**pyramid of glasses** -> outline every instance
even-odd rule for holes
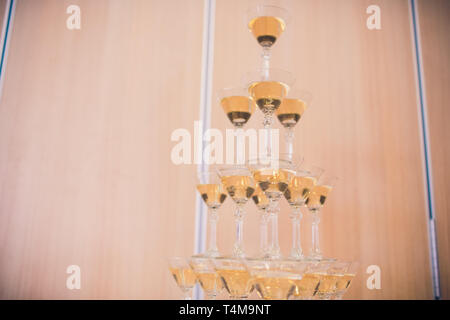
[[[231,299],[246,299],[254,289],[262,299],[342,299],[355,275],[357,263],[322,257],[319,243],[319,214],[337,179],[324,173],[322,169],[305,163],[303,159],[293,154],[294,129],[311,101],[311,95],[304,91],[291,91],[294,79],[290,72],[270,67],[270,55],[272,47],[284,31],[289,21],[289,15],[285,9],[273,6],[261,5],[247,12],[248,27],[262,48],[262,68],[245,75],[245,87],[227,88],[220,91],[218,101],[235,129],[243,128],[258,107],[264,115],[263,127],[267,130],[265,149],[256,159],[251,159],[244,165],[234,165],[224,166],[212,171],[199,173],[197,189],[208,208],[208,245],[205,253],[187,258],[178,257],[169,259],[169,270],[188,300],[195,283],[199,283],[207,299],[213,299],[225,289]],[[235,214],[236,235],[232,255],[221,256],[216,243],[216,232],[219,209],[228,196],[236,205]],[[243,237],[244,207],[251,198],[260,212],[260,252],[258,257],[249,257],[244,252]],[[292,224],[292,246],[289,256],[283,257],[278,242],[278,225],[279,203],[284,196],[291,209],[290,217]],[[312,217],[312,239],[310,252],[305,256],[300,239],[300,225],[303,207]],[[285,129],[286,154],[275,154],[270,136],[274,114]]]

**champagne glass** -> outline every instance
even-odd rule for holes
[[[214,268],[214,265],[210,258],[205,256],[197,255],[192,257],[188,259],[190,265],[197,278],[197,279],[205,293],[206,297],[211,300],[215,299],[218,294],[222,288],[222,283]]]
[[[253,288],[250,274],[246,269],[243,260],[234,258],[225,257],[214,258],[213,262],[215,266],[215,269],[221,280],[225,289],[228,292],[230,299],[241,300],[247,299],[251,292]]]
[[[302,216],[301,207],[303,207],[311,191],[316,184],[318,178],[322,172],[321,168],[313,167],[304,167],[308,169],[300,169],[296,170],[295,174],[292,178],[287,188],[284,193],[286,199],[292,209],[290,216],[292,227],[292,246],[290,255],[290,259],[294,259],[298,260],[303,258],[303,252],[301,244],[301,222]]]
[[[337,279],[331,270],[336,263],[339,263],[334,259],[323,259],[318,261],[317,265],[314,268],[314,273],[319,279],[319,284],[315,293],[314,299],[321,300],[330,300],[336,290],[336,285]]]
[[[251,116],[255,110],[255,103],[251,97],[246,89],[239,87],[234,88],[226,88],[220,91],[218,98],[223,109],[232,124],[236,129],[241,128],[246,124]]]
[[[248,165],[253,175],[254,180],[265,194],[269,200],[269,206],[268,211],[271,224],[271,239],[270,241],[268,257],[272,259],[277,259],[281,257],[278,236],[278,223],[279,201],[286,189],[295,173],[293,164],[290,160],[281,158],[275,159],[261,158],[248,161]]]
[[[185,300],[191,300],[192,290],[196,282],[196,277],[194,272],[185,258],[179,257],[173,257],[168,259],[169,265],[169,269],[177,284],[179,288],[180,288],[184,295]]]
[[[337,181],[336,177],[329,175],[322,175],[319,179],[318,183],[313,187],[308,196],[305,203],[311,214],[313,219],[312,224],[312,246],[310,254],[310,258],[315,259],[322,259],[322,254],[320,249],[319,238],[319,228],[320,216],[319,214],[329,194]]]
[[[265,300],[286,300],[294,293],[296,286],[296,282],[302,278],[301,274],[296,271],[292,261],[278,260],[245,259],[245,263],[248,271],[252,277],[255,289],[260,297]]]
[[[329,271],[334,274],[336,278],[336,290],[331,299],[338,300],[342,300],[356,274],[357,269],[360,263],[354,262],[348,262],[340,261],[334,265]]]
[[[217,232],[218,210],[225,200],[227,196],[220,180],[215,172],[204,171],[199,173],[199,182],[197,185],[197,189],[208,208],[209,237],[208,248],[206,252],[206,256],[215,257],[220,255],[217,247],[217,238],[216,236]]]
[[[248,25],[249,30],[254,36],[263,49],[263,53],[262,55],[264,63],[269,64],[270,58],[270,49],[284,31],[290,19],[290,16],[287,10],[280,7],[268,5],[259,5],[247,11],[246,18],[246,22]]]
[[[285,129],[285,134],[286,152],[292,155],[293,149],[294,128],[302,116],[308,105],[309,106],[312,99],[312,95],[305,91],[296,91],[294,92],[290,91],[289,96],[283,99],[280,106],[276,111],[276,114],[279,121]]]
[[[236,232],[236,238],[233,250],[234,257],[242,257],[245,255],[243,247],[243,219],[245,214],[244,207],[248,200],[253,194],[255,190],[255,186],[253,178],[249,170],[243,166],[226,166],[218,169],[218,173],[225,188],[229,195],[234,201],[236,204],[235,216]]]
[[[259,186],[256,186],[256,188],[252,198],[255,204],[260,212],[260,253],[261,257],[267,257],[268,251],[268,225],[267,227],[268,221],[268,216],[269,200]]]
[[[313,299],[320,281],[320,276],[314,273],[314,267],[317,263],[316,261],[308,260],[302,260],[298,262],[298,271],[302,274],[302,278],[296,281],[296,287],[290,298],[294,300],[309,300]]]
[[[264,115],[264,120],[263,124],[266,129],[270,127],[273,121],[273,114],[281,104],[282,101],[295,81],[295,79],[291,73],[284,70],[273,68],[263,68],[246,74],[244,78],[245,83],[251,96]]]

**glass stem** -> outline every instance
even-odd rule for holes
[[[260,227],[260,253],[263,257],[267,254],[268,248],[268,227],[267,225],[268,221],[268,216],[266,211],[261,212]]]
[[[211,257],[215,257],[219,256],[219,252],[217,246],[217,228],[218,216],[217,209],[213,208],[209,210],[209,215],[208,219],[209,225],[209,242],[208,246],[207,255]]]
[[[293,128],[286,128],[285,133],[286,151],[290,159],[292,160],[293,152],[293,144],[294,132]]]
[[[301,232],[300,230],[302,215],[300,208],[294,208],[291,214],[292,228],[293,235],[292,236],[292,241],[291,258],[296,259],[300,259],[304,256],[303,255],[301,244]]]
[[[266,146],[265,144],[266,150],[266,155],[264,155],[268,158],[271,158],[272,140],[271,132],[271,128],[273,117],[273,115],[266,113],[264,115],[264,121],[263,123],[265,131],[266,137],[265,135],[265,140]]]
[[[244,256],[243,245],[243,218],[245,213],[241,205],[237,205],[237,207],[235,213],[235,217],[236,237],[235,242],[233,250],[233,255],[236,257],[242,257]]]
[[[322,257],[320,249],[319,238],[319,224],[320,222],[319,209],[312,209],[311,211],[313,220],[312,223],[312,240],[311,257],[316,259],[320,259]]]
[[[263,75],[262,75],[264,80],[268,80],[270,75],[269,76],[270,62],[270,48],[266,47],[263,47],[262,60],[262,69]]]
[[[269,217],[271,225],[271,237],[270,254],[270,258],[275,259],[280,258],[281,254],[280,253],[279,241],[278,236],[278,201],[274,199],[270,199],[270,212]]]

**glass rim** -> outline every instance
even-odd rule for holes
[[[286,87],[287,91],[286,95],[287,95],[291,87],[295,82],[295,78],[292,72],[279,68],[275,68],[271,67],[267,69],[259,67],[253,70],[251,70],[244,74],[242,81],[245,87],[250,87],[253,83],[258,82],[270,82],[274,81],[282,83]],[[264,74],[267,71],[269,75],[267,79]]]
[[[266,15],[260,13],[260,11],[263,11],[264,9],[273,10],[278,10],[280,14],[280,16],[275,15],[276,18],[282,19],[286,27],[290,23],[291,17],[288,9],[272,4],[259,4],[248,8],[245,15],[245,22],[247,26],[248,26],[251,20],[257,17],[261,17]]]
[[[322,172],[318,180],[318,184],[321,185],[328,185],[326,186],[334,187],[339,180],[339,177],[332,175],[334,174],[329,174]],[[332,183],[327,183],[330,182]]]
[[[245,86],[234,86],[230,87],[225,87],[216,91],[216,98],[219,103],[225,98],[227,97],[236,96],[241,96],[246,97],[253,101],[253,98],[249,95],[248,91]],[[240,94],[234,94],[235,92],[238,93],[242,93]],[[230,92],[230,94],[226,93]]]
[[[227,176],[223,173],[225,172],[232,171],[237,171],[235,172],[242,171],[248,174],[246,174],[244,175],[252,176],[251,172],[247,166],[243,165],[231,165],[227,166],[221,166],[216,168],[217,174],[220,177]],[[236,174],[230,174],[231,176]]]

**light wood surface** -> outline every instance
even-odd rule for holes
[[[448,141],[450,140],[450,128],[448,124],[450,119],[450,112],[448,108],[450,97],[448,86],[450,79],[450,40],[449,36],[450,28],[450,1],[418,1],[418,9],[425,84],[428,119],[429,142],[431,153],[431,159],[437,233],[438,252],[440,275],[441,298],[450,299],[450,205],[449,199],[450,191],[450,149]]]
[[[182,297],[167,269],[165,258],[172,255],[189,255],[193,253],[195,205],[194,166],[174,166],[170,160],[171,132],[180,127],[191,131],[199,111],[203,1],[94,1],[18,0],[0,111],[0,298],[63,298],[116,298],[141,299]],[[66,27],[66,7],[75,3],[81,7],[81,30],[70,31]],[[81,266],[81,290],[67,290],[66,285],[66,267],[73,264]]]
[[[170,152],[175,143],[169,140],[174,129],[185,128],[193,133],[193,121],[198,119],[202,44],[203,1],[92,1],[18,0],[0,109],[0,298],[55,298],[66,299],[91,298],[171,299],[182,297],[168,273],[165,258],[174,255],[189,255],[194,251],[195,165],[174,166],[170,160]],[[360,261],[361,268],[347,298],[366,299],[432,299],[422,156],[415,86],[408,1],[378,1],[382,11],[382,30],[371,31],[366,28],[366,9],[372,1],[309,1],[287,0],[274,2],[289,9],[293,19],[273,49],[272,65],[292,72],[298,80],[294,88],[309,90],[315,98],[296,129],[295,150],[340,178],[323,211],[321,241],[325,255]],[[259,67],[261,50],[245,26],[244,13],[255,1],[217,0],[213,90],[240,84],[244,73]],[[232,201],[228,198],[220,211],[219,248],[224,254],[231,251],[234,234]],[[258,250],[258,215],[254,206],[248,203],[244,234],[246,248],[251,255]],[[280,217],[280,237],[283,253],[289,252],[291,237],[287,204],[283,202]],[[82,30],[70,31],[66,29],[66,7],[71,4],[81,5]],[[82,290],[66,289],[66,267],[73,264],[80,265],[82,274]],[[368,265],[381,266],[382,290],[368,290],[365,285]],[[224,130],[232,126],[215,100],[212,106],[212,126]],[[309,246],[309,215],[304,216],[303,240],[305,251]],[[256,111],[246,127],[261,128],[261,112]],[[446,162],[444,150],[432,159],[443,167]],[[445,221],[438,229],[445,242]],[[445,181],[442,177],[442,200],[445,206]],[[445,99],[439,91],[434,99]]]
[[[421,144],[418,122],[408,1],[378,1],[382,14],[382,30],[369,31],[366,26],[366,9],[372,1],[292,1],[274,2],[289,9],[293,18],[286,31],[272,48],[272,66],[291,71],[297,79],[293,89],[305,89],[313,94],[313,102],[296,128],[294,150],[304,156],[307,161],[315,163],[340,178],[323,211],[321,227],[321,240],[324,253],[328,256],[360,261],[359,274],[346,298],[367,299],[429,299],[433,297],[430,271]],[[261,65],[261,50],[247,29],[242,17],[252,2],[218,0],[217,4],[214,83],[215,90],[237,83],[245,72]],[[245,239],[249,252],[254,252],[258,245],[257,213],[253,204],[247,204],[247,224]],[[231,250],[232,236],[232,205],[229,200],[222,211],[225,222],[220,229],[221,245],[226,250]],[[280,239],[283,252],[288,254],[291,243],[291,228],[289,223],[287,203],[283,201],[280,217]],[[365,280],[370,276],[364,272],[369,265],[378,265],[381,269],[382,290],[367,290]],[[212,125],[223,129],[232,127],[217,103],[212,112]],[[310,222],[307,214],[304,221],[304,248],[309,249]],[[259,109],[248,122],[248,127],[261,127],[262,118]]]

